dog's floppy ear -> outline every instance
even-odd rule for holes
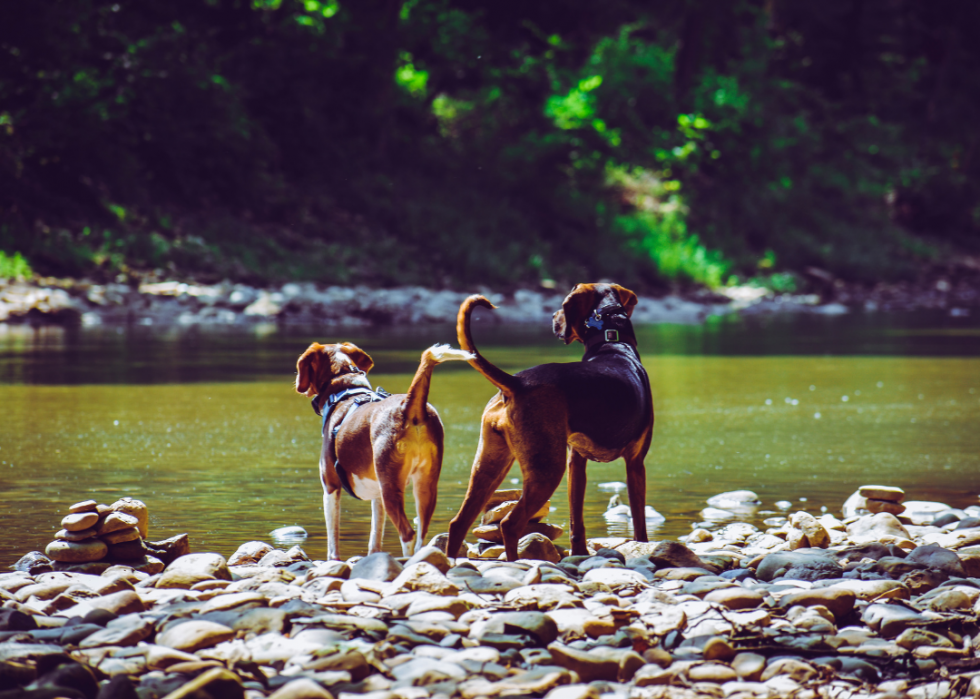
[[[373,368],[374,363],[370,356],[364,351],[352,343],[344,342],[339,345],[339,349],[346,355],[347,355],[356,366],[365,373],[369,372]]]
[[[318,343],[314,343],[298,358],[297,365],[296,392],[312,397],[317,394],[318,388],[316,379],[321,367],[326,360],[324,354],[325,346]]]
[[[564,299],[561,310],[554,315],[553,326],[556,336],[563,340],[566,345],[575,340],[583,342],[584,322],[596,303],[597,292],[592,284],[578,284]]]
[[[634,308],[638,301],[637,295],[633,292],[617,284],[611,284],[610,286],[617,295],[621,306],[626,310],[627,317],[631,317]]]

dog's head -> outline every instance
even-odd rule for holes
[[[553,315],[553,329],[556,336],[567,344],[575,340],[584,343],[585,322],[595,309],[603,305],[620,304],[630,318],[638,298],[635,293],[617,284],[594,283],[596,284],[577,284],[563,301],[562,308]]]
[[[374,364],[370,356],[352,343],[344,343],[329,345],[314,343],[298,358],[297,366],[296,391],[309,397],[319,394],[338,376],[354,372],[356,368],[365,373],[369,372]]]

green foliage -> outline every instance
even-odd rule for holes
[[[33,277],[33,272],[29,264],[22,255],[18,252],[10,254],[0,250],[0,279],[17,279],[24,280]]]
[[[552,278],[561,284],[602,276],[650,286],[673,282],[721,286],[734,276],[784,290],[805,290],[804,267],[817,266],[844,278],[872,280],[897,276],[948,251],[980,249],[980,160],[975,125],[980,122],[980,46],[968,32],[980,22],[980,4],[746,0],[715,4],[584,0],[478,3],[467,0],[192,0],[180,3],[82,0],[20,4],[0,26],[0,248],[18,251],[38,273],[110,275],[151,268],[255,280],[296,278],[381,284],[517,284]]]

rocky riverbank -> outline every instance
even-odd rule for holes
[[[481,288],[463,292],[412,287],[373,289],[365,286],[347,287],[294,283],[264,288],[229,282],[206,284],[159,280],[149,276],[139,283],[98,283],[82,280],[43,279],[30,282],[0,282],[0,323],[51,323],[173,325],[240,325],[267,322],[282,324],[332,323],[350,325],[390,325],[452,322],[463,299],[470,293],[484,293],[500,308],[491,315],[496,323],[548,323],[568,290],[526,289],[504,294]],[[967,315],[980,304],[980,277],[940,275],[912,283],[863,287],[823,279],[814,294],[776,294],[763,288],[746,286],[728,287],[717,293],[695,292],[654,297],[642,295],[633,315],[636,322],[697,323],[712,315],[786,312],[840,314],[855,310],[939,310],[954,316]]]
[[[536,558],[509,562],[485,558],[449,557],[435,544],[406,560],[383,553],[341,561],[312,561],[298,545],[283,551],[260,541],[245,543],[228,559],[218,553],[188,553],[143,570],[129,565],[53,563],[34,551],[0,579],[0,697],[181,698],[473,699],[512,696],[558,699],[831,698],[926,699],[980,695],[980,507],[956,511],[940,503],[904,502],[901,489],[865,485],[844,504],[843,518],[798,513],[766,520],[766,532],[742,521],[694,529],[685,541],[635,542],[624,539],[591,539],[589,556],[567,556],[559,547],[535,546]],[[750,503],[744,491],[716,502]],[[489,555],[475,545],[470,555]]]

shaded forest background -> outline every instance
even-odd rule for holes
[[[27,274],[135,278],[151,269],[168,276],[265,282],[299,279],[336,283],[510,286],[608,277],[647,288],[669,284],[718,286],[747,280],[782,291],[801,287],[813,273],[854,281],[890,280],[980,245],[980,41],[980,3],[957,0],[662,0],[536,0],[51,0],[5,4],[0,38],[0,276]]]

